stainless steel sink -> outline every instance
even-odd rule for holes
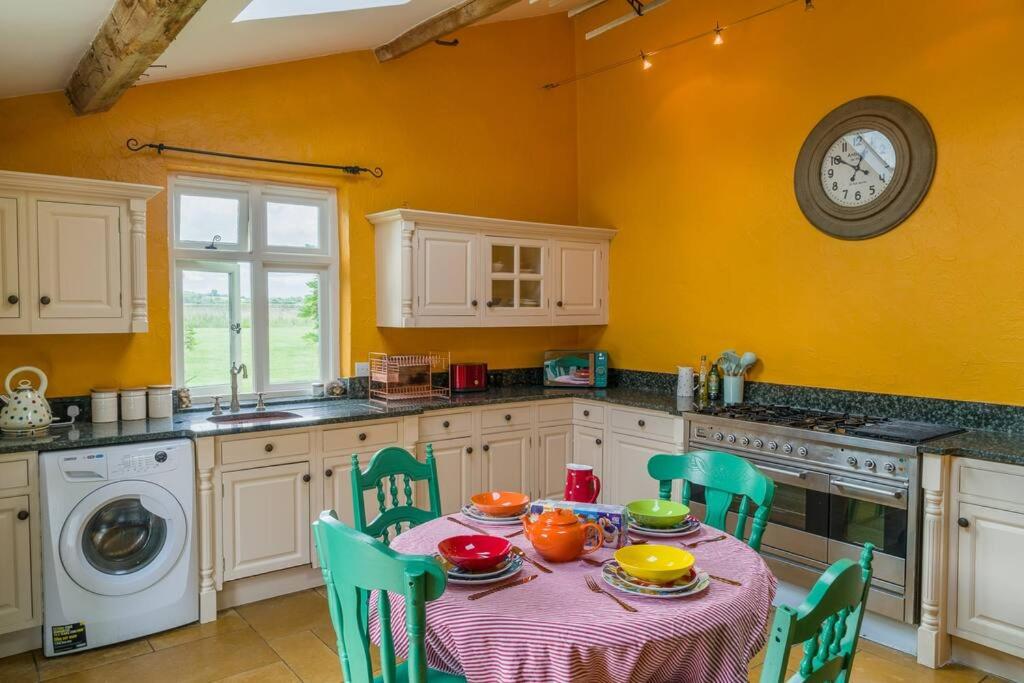
[[[254,412],[227,414],[207,417],[207,421],[219,424],[226,423],[261,422],[278,421],[303,417],[295,412],[281,411],[266,411],[264,412]]]

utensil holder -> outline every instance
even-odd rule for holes
[[[723,379],[723,400],[726,405],[731,405],[738,404],[743,402],[744,386],[744,375],[726,376]]]

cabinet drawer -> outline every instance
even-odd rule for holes
[[[282,433],[267,432],[258,436],[224,442],[220,443],[221,462],[225,465],[237,464],[255,460],[308,455],[311,451],[311,432],[306,431]]]
[[[601,406],[589,404],[575,404],[573,408],[573,418],[575,422],[582,422],[599,426],[603,426],[605,419],[605,408]]]
[[[473,425],[473,416],[470,411],[440,415],[427,415],[419,418],[419,436],[421,440],[442,439],[472,434]]]
[[[1001,501],[1024,506],[1024,474],[1019,475],[987,468],[965,465],[960,470],[959,490],[961,494],[982,496],[989,502]],[[1023,473],[1024,468],[1019,468]]]
[[[369,446],[397,444],[400,440],[398,422],[380,422],[376,423],[362,424],[350,427],[327,429],[323,431],[323,449],[325,453],[341,451],[351,452],[364,451]]]
[[[676,441],[675,418],[668,416],[644,412],[631,411],[619,409],[611,409],[611,426],[613,431],[640,434],[653,438],[669,441]]]
[[[560,403],[542,403],[537,405],[537,418],[538,424],[567,424],[572,420],[573,414],[573,410],[572,403],[567,401]]]
[[[7,489],[23,488],[29,486],[29,462],[23,459],[4,462],[0,462],[0,490]]]
[[[529,426],[531,423],[531,408],[527,406],[518,407],[498,408],[483,410],[481,413],[481,428],[484,430],[500,428],[508,426]]]

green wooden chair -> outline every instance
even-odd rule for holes
[[[440,597],[446,589],[445,571],[429,556],[399,554],[373,538],[343,524],[332,509],[321,513],[318,521],[313,523],[314,538],[327,591],[329,612],[336,635],[339,656],[345,683],[467,683],[465,678],[427,668],[425,640],[426,603]],[[391,606],[388,593],[401,594],[405,607],[405,630],[409,646],[407,659],[399,664],[396,659],[391,626]],[[377,591],[381,675],[374,677],[370,650],[369,621],[369,598],[372,591]]]
[[[859,565],[845,558],[831,565],[814,585],[805,601],[796,609],[781,605],[776,611],[759,683],[780,683],[785,679],[790,648],[797,643],[804,642],[803,654],[798,671],[788,679],[789,683],[849,682],[872,575],[873,544],[867,543],[863,548]]]
[[[408,451],[399,447],[387,447],[380,450],[374,455],[365,471],[360,470],[357,454],[352,456],[351,475],[354,513],[353,519],[357,529],[388,544],[390,529],[397,535],[401,533],[403,522],[408,529],[441,516],[441,506],[436,465],[432,444],[427,444],[425,462],[420,462]],[[429,495],[429,511],[416,507],[413,500],[413,482],[426,481]],[[367,490],[375,490],[379,513],[367,524],[363,493]],[[402,492],[405,499],[404,503],[400,501],[398,477],[402,479]]]
[[[701,450],[682,454],[660,454],[652,456],[648,462],[648,474],[659,482],[659,498],[670,501],[673,480],[683,480],[681,501],[689,506],[691,498],[691,484],[704,486],[706,511],[704,523],[726,532],[727,515],[736,495],[740,497],[737,513],[737,523],[732,535],[744,541],[751,502],[756,508],[747,545],[758,551],[771,510],[775,488],[774,482],[743,458],[727,453]]]

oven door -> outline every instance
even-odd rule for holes
[[[873,578],[903,588],[906,584],[906,564],[908,552],[909,517],[908,508],[908,489],[844,476],[831,476],[829,489],[831,494],[829,518],[829,564],[843,557],[857,561],[864,543],[874,543]]]

